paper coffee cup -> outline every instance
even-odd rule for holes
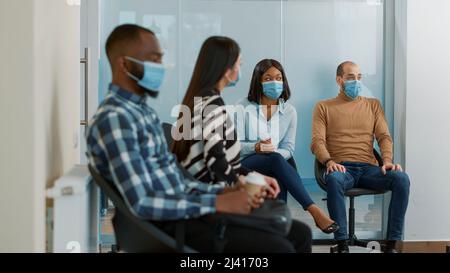
[[[267,186],[267,184],[263,176],[257,173],[253,172],[247,175],[245,179],[246,182],[245,187],[246,191],[252,196],[254,196],[260,193],[261,193],[262,189],[263,188]]]

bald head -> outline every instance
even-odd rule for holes
[[[351,61],[347,61],[340,64],[337,69],[337,77],[342,77],[346,74],[346,70],[350,67],[354,68],[357,67],[359,68],[357,64]]]

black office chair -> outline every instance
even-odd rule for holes
[[[172,135],[172,133],[173,125],[168,123],[163,123],[163,125],[162,125],[164,133],[169,149],[170,150],[172,145],[174,141]],[[177,161],[179,160],[174,160],[177,162],[175,162],[177,166],[182,172],[183,176],[187,179],[191,180],[192,181],[196,181],[196,179]]]
[[[348,214],[349,222],[349,246],[357,246],[366,248],[368,246],[368,242],[363,240],[358,239],[355,233],[355,198],[360,196],[373,195],[379,195],[384,194],[388,191],[381,191],[366,189],[358,188],[354,188],[345,192],[345,196],[349,197],[350,199],[349,216]],[[315,162],[315,175],[318,185],[327,193],[327,186],[325,181],[326,171],[326,167],[317,160]],[[380,166],[383,166],[383,161],[380,155],[376,149],[374,149],[374,154]],[[337,246],[333,246],[330,250],[332,254],[337,252]]]
[[[162,125],[165,137],[170,150],[173,143],[173,139],[172,134],[173,125],[169,123],[163,123]]]
[[[294,157],[292,157],[287,161],[297,172],[298,170],[298,168],[295,160]]]
[[[150,222],[142,219],[134,215],[125,203],[121,195],[115,187],[101,176],[89,165],[89,170],[95,182],[109,199],[112,201],[115,207],[115,214],[113,220],[112,219],[117,245],[117,250],[129,253],[196,253],[196,251],[189,247],[181,244]]]

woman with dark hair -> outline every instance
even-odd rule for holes
[[[311,214],[319,228],[327,234],[336,232],[340,227],[320,208],[313,202],[305,188],[297,171],[294,167],[293,158],[295,146],[297,123],[297,110],[287,101],[292,97],[286,74],[281,64],[277,60],[265,59],[256,65],[251,83],[249,94],[247,98],[238,103],[241,109],[237,119],[238,134],[242,144],[241,158],[243,166],[268,176],[274,177],[280,184],[281,192],[279,198],[286,201],[288,192],[301,204],[303,208]]]
[[[206,40],[201,49],[189,87],[181,105],[180,114],[175,132],[171,132],[174,139],[172,150],[183,167],[198,180],[207,183],[225,183],[235,186],[226,190],[243,190],[240,183],[250,170],[241,167],[240,160],[240,145],[234,125],[227,112],[221,93],[227,87],[235,86],[240,77],[240,49],[237,43],[230,38],[214,36]],[[307,237],[311,237],[309,227],[299,221],[294,221],[288,237],[283,238],[278,235],[260,231],[256,229],[252,230],[251,237],[244,229],[228,225],[226,234],[228,245],[234,249],[241,247],[240,251],[244,251],[249,248],[253,250],[259,248],[263,251],[277,251],[278,246],[282,245],[282,250],[295,248],[297,252],[311,252]],[[279,193],[279,187],[275,179],[263,176],[269,186],[268,193],[268,198],[275,198]],[[256,196],[257,201],[249,201],[254,209],[263,202],[264,194]],[[201,234],[197,236],[204,237],[205,245],[211,244],[209,238]],[[254,198],[249,196],[249,200]]]
[[[231,39],[224,37],[211,37],[204,42],[199,55],[188,90],[183,100],[177,125],[175,139],[172,150],[183,167],[197,179],[206,183],[216,183],[225,182],[231,186],[237,182],[240,175],[247,175],[249,171],[241,167],[240,160],[240,146],[234,126],[227,114],[224,102],[220,93],[227,87],[234,87],[240,79],[240,66],[241,58],[239,45]]]

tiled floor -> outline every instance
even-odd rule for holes
[[[313,246],[313,253],[320,254],[329,254],[330,252],[330,246]],[[371,250],[365,248],[357,247],[350,247],[350,253],[382,253],[380,252],[371,252]]]

